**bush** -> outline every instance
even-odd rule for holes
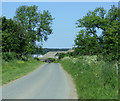
[[[103,57],[104,61],[105,61],[108,62],[106,61],[110,62],[118,60],[117,57],[117,56],[110,54],[108,55],[104,55]]]
[[[74,55],[74,53],[72,52],[69,52],[65,53],[60,53],[59,56],[58,60],[59,58],[59,60],[65,57],[66,56],[70,57]]]
[[[37,57],[34,57],[34,60],[40,61],[41,60]]]
[[[21,59],[24,61],[27,61],[27,59],[28,61],[27,56],[24,55],[23,54]]]
[[[2,55],[2,59],[4,59],[6,61],[10,61],[16,59],[16,53],[12,52],[11,53],[7,52],[3,52]]]
[[[44,61],[46,62],[56,62],[56,59],[52,58],[49,58]]]
[[[16,58],[19,60],[22,59],[22,54],[16,54]]]
[[[23,61],[31,61],[32,59],[33,58],[29,55],[22,55],[21,58]]]
[[[72,75],[73,78],[76,85],[77,90],[79,98],[80,99],[116,99],[118,96],[118,77],[116,73],[116,71],[115,62],[107,62],[101,59],[103,58],[101,57],[98,58],[98,57],[94,55],[92,56],[80,56],[76,58],[70,57],[64,57],[60,62],[64,68],[68,73]]]
[[[60,53],[59,56],[58,60],[59,58],[59,60],[65,57],[65,53]]]
[[[53,58],[49,58],[49,59],[51,62],[55,62],[57,60]]]
[[[68,52],[64,55],[69,56],[73,56],[73,52]]]

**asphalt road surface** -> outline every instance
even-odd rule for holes
[[[39,68],[34,71],[26,76],[23,77],[10,83],[3,86],[2,87],[2,99],[76,99],[77,97],[76,91],[74,85],[72,81],[62,68],[60,64],[56,63],[48,63],[43,65]]]

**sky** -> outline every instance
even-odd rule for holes
[[[48,40],[45,42],[43,42],[43,47],[46,48],[72,48],[74,45],[74,41],[78,32],[81,29],[76,28],[76,24],[77,20],[83,18],[83,16],[85,16],[88,11],[92,11],[97,7],[104,7],[104,9],[108,11],[111,7],[111,5],[119,6],[117,2],[2,2],[2,16],[6,16],[6,18],[13,18],[15,16],[15,12],[18,7],[21,6],[25,5],[30,6],[34,5],[38,6],[38,11],[39,9],[42,13],[43,10],[49,10],[49,11],[54,19],[53,22],[52,29],[53,27],[53,34],[52,34],[48,36]],[[102,34],[101,33],[100,29],[99,31],[98,29],[98,35]]]

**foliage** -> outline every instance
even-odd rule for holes
[[[66,56],[70,56],[68,57],[74,56],[73,52],[68,52],[66,53],[59,53],[59,59],[58,57],[59,60],[65,57]]]
[[[6,17],[2,17],[2,51],[5,52],[12,52],[19,53],[21,58],[23,54],[26,55],[36,52],[42,52],[42,47],[36,45],[36,41],[41,42],[46,41],[48,39],[48,35],[52,34],[52,23],[53,19],[52,16],[49,11],[45,11],[41,12],[38,11],[38,7],[34,5],[35,6],[22,6],[18,7],[16,11],[16,15],[15,15],[13,20],[11,19],[6,19]]]
[[[59,60],[65,57],[65,53],[59,53],[59,59],[58,57]]]
[[[115,8],[114,4],[108,12],[102,8],[103,7],[97,8],[93,11],[89,11],[83,18],[78,20],[77,25],[78,28],[80,28],[80,30],[75,40],[75,46],[76,44],[75,53],[78,54],[88,55],[92,55],[97,54],[95,55],[101,54],[106,57],[108,61],[109,58],[109,61],[115,60],[119,60],[120,58],[119,50],[118,46],[120,35],[120,31],[119,26],[120,28],[120,22],[119,24],[120,19],[118,13],[120,11],[116,6]],[[102,31],[101,35],[99,36],[97,35],[97,31],[98,29]]]
[[[49,59],[51,62],[55,62],[57,60],[53,58],[49,58]]]
[[[40,61],[40,59],[36,57],[34,57],[34,60]]]
[[[16,53],[11,52],[13,53],[3,52],[2,54],[2,58],[6,61],[11,61],[15,59],[16,57]]]
[[[36,46],[34,50],[35,51],[31,53],[33,54],[43,54],[43,50],[42,46]]]
[[[57,60],[53,58],[49,58],[44,60],[46,61],[44,62],[55,62]]]
[[[6,17],[2,17],[2,51],[5,52],[13,52],[20,53],[24,52],[22,51],[25,44],[24,42],[26,41],[22,38],[24,33],[23,27],[19,24],[21,23],[16,22],[11,19],[6,19]]]
[[[41,54],[45,54],[50,51],[68,51],[70,49],[68,48],[43,48],[43,53]]]
[[[106,62],[101,59],[99,61],[98,58],[95,54],[94,56],[80,56],[76,58],[70,57],[64,57],[60,62],[65,70],[72,75],[73,78],[76,85],[77,90],[79,98],[80,99],[117,99],[118,97],[118,77],[116,73],[116,71],[115,62]]]
[[[35,44],[36,41],[41,42],[46,41],[48,39],[48,35],[52,34],[52,29],[51,27],[53,18],[52,17],[49,11],[47,11],[43,10],[43,13],[41,13],[38,11],[38,7],[34,5],[35,6],[20,6],[16,11],[16,16],[14,17],[14,21],[15,20],[21,23],[21,24],[26,32],[25,34],[24,32],[24,37],[26,40],[26,45],[24,49],[25,50],[25,54],[27,54],[33,52],[34,52]]]

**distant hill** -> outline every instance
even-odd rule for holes
[[[42,54],[46,54],[47,52],[54,51],[67,51],[71,48],[61,48],[63,49],[55,48],[43,48],[43,50]]]
[[[31,54],[42,54],[43,55],[49,52],[58,51],[67,51],[71,48],[61,48],[63,49],[55,48],[45,48],[39,47],[41,48],[35,48],[35,51]]]

